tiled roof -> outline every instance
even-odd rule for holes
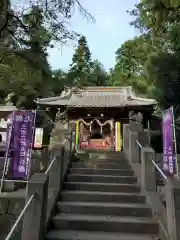
[[[6,112],[11,111],[9,112],[13,111],[12,112],[18,109],[14,106],[10,105],[0,105],[0,112],[4,112],[8,111]]]
[[[71,107],[123,107],[127,106],[148,105],[154,105],[156,104],[155,100],[151,99],[143,98],[136,97],[131,87],[88,87],[84,89],[66,89],[68,90],[62,92],[62,94],[58,97],[39,99],[35,102],[39,105],[54,106],[60,106],[65,105]]]

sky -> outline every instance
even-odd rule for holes
[[[92,54],[92,60],[98,59],[104,66],[106,70],[114,66],[115,62],[115,52],[125,41],[133,38],[139,34],[137,29],[136,29],[129,24],[132,19],[127,12],[127,10],[131,10],[135,4],[139,3],[139,0],[82,0],[80,1],[84,8],[88,10],[94,17],[96,21],[95,23],[90,23],[85,20],[77,10],[70,22],[70,28],[83,35],[87,38],[89,48]],[[61,46],[56,44],[54,48],[48,50],[49,55],[49,59],[50,64],[53,69],[62,69],[66,71],[68,69],[71,62],[74,51],[75,46],[77,46],[77,42],[69,42],[68,44]]]

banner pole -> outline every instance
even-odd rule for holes
[[[36,117],[37,112],[36,109],[34,110],[32,110],[34,114],[33,124],[32,131],[32,139],[31,148],[29,150],[30,154],[29,152],[29,162],[28,171],[26,184],[28,184],[29,180],[30,173],[32,164],[31,163],[32,152],[32,148],[34,140],[35,129]]]
[[[150,127],[150,123],[148,119],[147,123],[148,127],[147,125],[148,129],[148,140],[149,148],[151,144],[151,140]]]
[[[172,108],[173,122],[173,128],[174,142],[174,148],[176,159],[176,171],[178,172],[176,172],[178,179],[179,177],[179,170],[178,163],[177,152],[177,148],[176,135],[175,124],[174,113],[174,109],[172,105],[171,110]]]
[[[1,180],[0,189],[0,193],[1,193],[3,189],[5,176],[7,169],[8,162],[9,152],[10,148],[9,150],[11,139],[13,126],[14,118],[14,112],[13,110],[12,118],[12,122],[10,128],[10,134],[7,145],[8,145],[6,149],[5,155],[3,172]],[[8,134],[7,135],[8,137]]]
[[[77,120],[76,123],[76,129],[75,142],[75,147],[76,145],[75,149],[77,152],[78,154],[78,150],[79,138],[79,120]]]

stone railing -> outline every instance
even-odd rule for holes
[[[73,145],[72,137],[72,133],[67,137],[67,141],[62,145],[57,145],[52,148],[51,155],[51,160],[49,165],[45,173],[37,173],[33,174],[28,183],[26,191],[26,201],[25,205],[23,209],[5,240],[35,240],[44,239],[50,218],[53,213],[54,207],[62,187],[64,177],[67,171],[69,162],[71,158]]]
[[[170,240],[180,240],[180,227],[178,227],[180,223],[180,180],[175,177],[171,178],[166,176],[158,166],[156,163],[156,155],[153,149],[149,146],[148,133],[144,131],[141,124],[137,124],[133,123],[124,125],[123,133],[124,135],[124,151],[137,177],[142,189],[142,193],[146,195],[147,199],[147,203],[149,203],[152,209],[154,218],[159,222],[160,230],[160,238]],[[157,189],[157,171],[161,178],[164,183],[164,196],[163,201]]]

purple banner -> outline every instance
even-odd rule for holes
[[[14,113],[13,113],[9,115],[7,119],[7,125],[6,138],[5,153],[5,159],[6,163],[5,170],[5,174],[6,176],[9,172],[9,168],[11,156],[11,150],[13,149],[9,149],[12,147],[12,136],[11,138],[13,124],[14,118]]]
[[[29,166],[31,158],[31,154],[33,138],[33,131],[34,125],[35,113],[31,111],[15,111],[13,114],[12,129],[10,125],[9,131],[10,130],[11,130],[11,134],[8,130],[8,135],[10,135],[10,140],[7,136],[7,145],[9,144],[8,150],[9,154],[6,154],[11,156],[11,174],[12,178],[19,179],[27,179],[29,171]]]
[[[163,171],[168,175],[175,175],[176,173],[176,155],[174,149],[174,144],[173,140],[174,140],[173,134],[174,129],[173,128],[173,108],[170,108],[166,110],[163,115]]]

